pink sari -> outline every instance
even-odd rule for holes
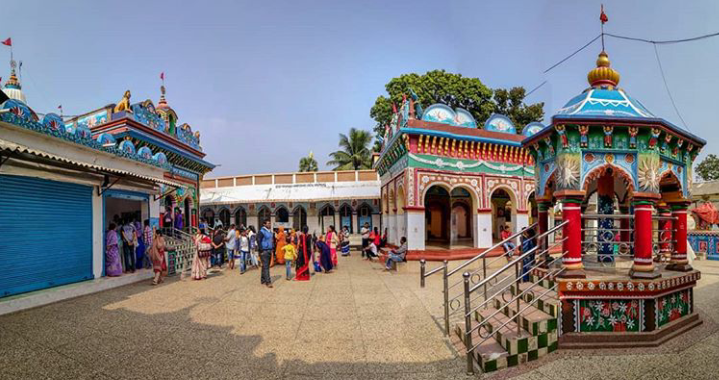
[[[330,248],[331,260],[334,267],[337,267],[338,262],[337,255],[337,242],[333,243],[333,239],[337,239],[337,237],[336,233],[332,232],[328,232],[326,236],[326,241],[329,248]]]

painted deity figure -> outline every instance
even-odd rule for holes
[[[673,136],[670,134],[666,134],[665,138],[660,150],[662,154],[663,153],[668,149],[668,148]]]
[[[564,125],[556,125],[555,128],[559,135],[562,143],[562,148],[567,148],[569,145],[568,138],[566,134],[566,129]]]
[[[580,138],[580,147],[584,148],[588,147],[588,139],[587,134],[588,136],[589,127],[585,125],[581,126],[579,126]]]
[[[656,147],[660,133],[661,133],[661,129],[657,128],[652,128],[651,137],[649,140],[649,147],[650,149],[654,149]]]
[[[123,111],[130,111],[131,109],[130,104],[130,100],[131,94],[130,90],[126,90],[124,94],[122,99],[115,107],[113,111],[115,113],[117,113]]]
[[[604,135],[604,144],[605,148],[611,148],[613,144],[612,137],[613,131],[613,127],[611,126],[605,126],[603,127]]]
[[[637,142],[636,137],[638,133],[638,127],[629,127],[629,133],[630,137],[629,146],[631,148],[636,148]]]
[[[545,136],[544,141],[547,145],[549,150],[549,154],[550,156],[554,156],[555,154],[554,146],[553,145],[550,137],[546,137]]]

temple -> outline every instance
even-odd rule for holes
[[[424,258],[428,260],[459,259],[477,255],[477,248],[488,248],[500,239],[500,228],[508,226],[512,232],[517,232],[531,224],[536,213],[533,159],[522,145],[522,140],[545,128],[541,123],[529,123],[519,134],[509,118],[498,114],[491,115],[481,129],[472,115],[464,109],[453,109],[443,104],[434,104],[423,110],[413,96],[404,100],[386,131],[383,148],[375,166],[381,178],[382,224],[389,230],[388,241],[396,245],[402,236],[408,237],[409,259]]]

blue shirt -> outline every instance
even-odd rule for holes
[[[274,237],[273,232],[264,227],[258,232],[261,236],[261,240],[260,249],[264,251],[268,250],[272,250],[274,245]]]

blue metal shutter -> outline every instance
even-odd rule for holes
[[[92,267],[92,187],[28,177],[0,175],[0,297],[86,280],[93,278]]]

